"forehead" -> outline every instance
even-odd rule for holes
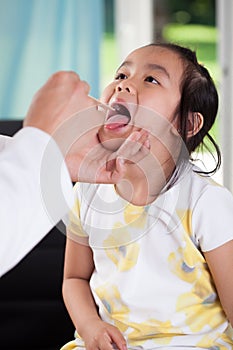
[[[142,69],[146,67],[152,67],[154,64],[166,70],[171,79],[174,80],[180,81],[182,75],[184,70],[184,66],[179,54],[167,48],[156,46],[146,46],[135,50],[128,55],[125,61]]]

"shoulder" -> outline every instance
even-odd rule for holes
[[[233,194],[225,187],[217,183],[210,177],[200,175],[196,170],[199,170],[195,167],[190,167],[183,176],[173,190],[173,201],[175,202],[179,212],[189,212],[188,216],[190,231],[193,241],[200,250],[204,252],[216,248],[233,239]]]
[[[233,204],[233,196],[231,192],[226,188],[212,179],[211,177],[202,175],[198,172],[199,168],[189,165],[183,172],[174,186],[171,188],[171,192],[175,200],[176,198],[177,207],[183,208],[187,208],[193,210],[197,207],[201,206],[202,207],[208,208],[208,206],[212,207],[214,202],[218,202],[219,205],[226,201]]]
[[[199,243],[202,251],[208,251],[216,248],[233,239],[233,194],[225,187],[218,184],[210,178],[204,178],[197,174],[195,176],[196,180],[194,186],[195,198],[192,209],[192,221],[193,233],[196,239]]]
[[[220,199],[225,200],[233,201],[233,194],[225,187],[219,183],[215,181],[212,177],[206,175],[202,175],[199,168],[190,164],[185,170],[178,184],[176,191],[179,191],[188,193],[190,202],[192,207],[199,203],[200,203],[204,200],[212,200],[212,199],[220,196]]]
[[[213,180],[211,177],[203,176],[197,173],[193,172],[192,177],[192,190],[194,197],[196,201],[196,205],[205,205],[210,204],[210,207],[214,207],[213,204],[214,202],[216,206],[220,206],[224,203],[228,203],[231,207],[233,204],[233,195],[227,188]]]

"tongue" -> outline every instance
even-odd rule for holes
[[[109,118],[105,123],[105,128],[112,130],[115,129],[122,127],[128,124],[129,120],[129,118],[127,116],[118,114],[120,115],[115,115]]]

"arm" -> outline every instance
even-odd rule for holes
[[[0,241],[0,276],[16,265],[51,229],[70,209],[73,197],[71,180],[62,155],[61,149],[51,136],[64,121],[69,119],[70,115],[87,106],[93,106],[93,102],[88,95],[89,88],[87,83],[80,80],[78,75],[73,72],[58,72],[52,76],[40,90],[35,94],[24,122],[24,128],[17,133],[10,139],[1,138],[0,155],[0,192],[1,196],[0,221],[1,236]]]
[[[55,184],[49,188],[48,196],[51,200],[51,204],[52,212],[48,213],[41,196],[40,175],[40,168],[44,153],[50,138],[47,134],[39,130],[32,128],[26,128],[21,130],[11,138],[5,144],[0,153],[0,192],[1,196],[0,205],[0,276],[16,265],[50,230],[66,213],[69,207],[73,202],[72,185],[66,168],[58,169],[55,164],[48,164],[48,168],[49,182]],[[50,152],[51,159],[62,159],[60,151],[54,141],[51,145]],[[56,179],[60,181],[58,186]]]
[[[227,317],[233,327],[233,278],[232,280],[233,272],[233,239],[219,247],[210,251],[204,253],[206,260],[213,277],[220,300]]]
[[[109,350],[113,349],[112,343],[115,343],[120,350],[126,350],[126,345],[125,340],[117,328],[102,321],[99,316],[97,308],[90,289],[89,282],[92,273],[94,269],[94,265],[91,248],[87,245],[78,243],[68,238],[67,240],[65,258],[63,289],[63,295],[65,303],[71,318],[79,334],[85,342],[85,346],[87,350],[99,349],[100,350]]]
[[[213,186],[211,185],[205,190],[199,198],[192,215],[192,223],[194,236],[204,255],[211,273],[223,308],[229,321],[233,324],[233,282],[232,278],[233,268],[233,239],[232,228],[233,222],[232,218],[233,206],[233,197],[231,192],[222,186]]]

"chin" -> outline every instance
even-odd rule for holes
[[[130,133],[121,134],[117,134],[113,132],[107,132],[104,128],[100,128],[97,135],[100,143],[101,143],[104,148],[108,150],[113,152],[118,150],[120,146],[124,143],[125,139],[129,136]]]

